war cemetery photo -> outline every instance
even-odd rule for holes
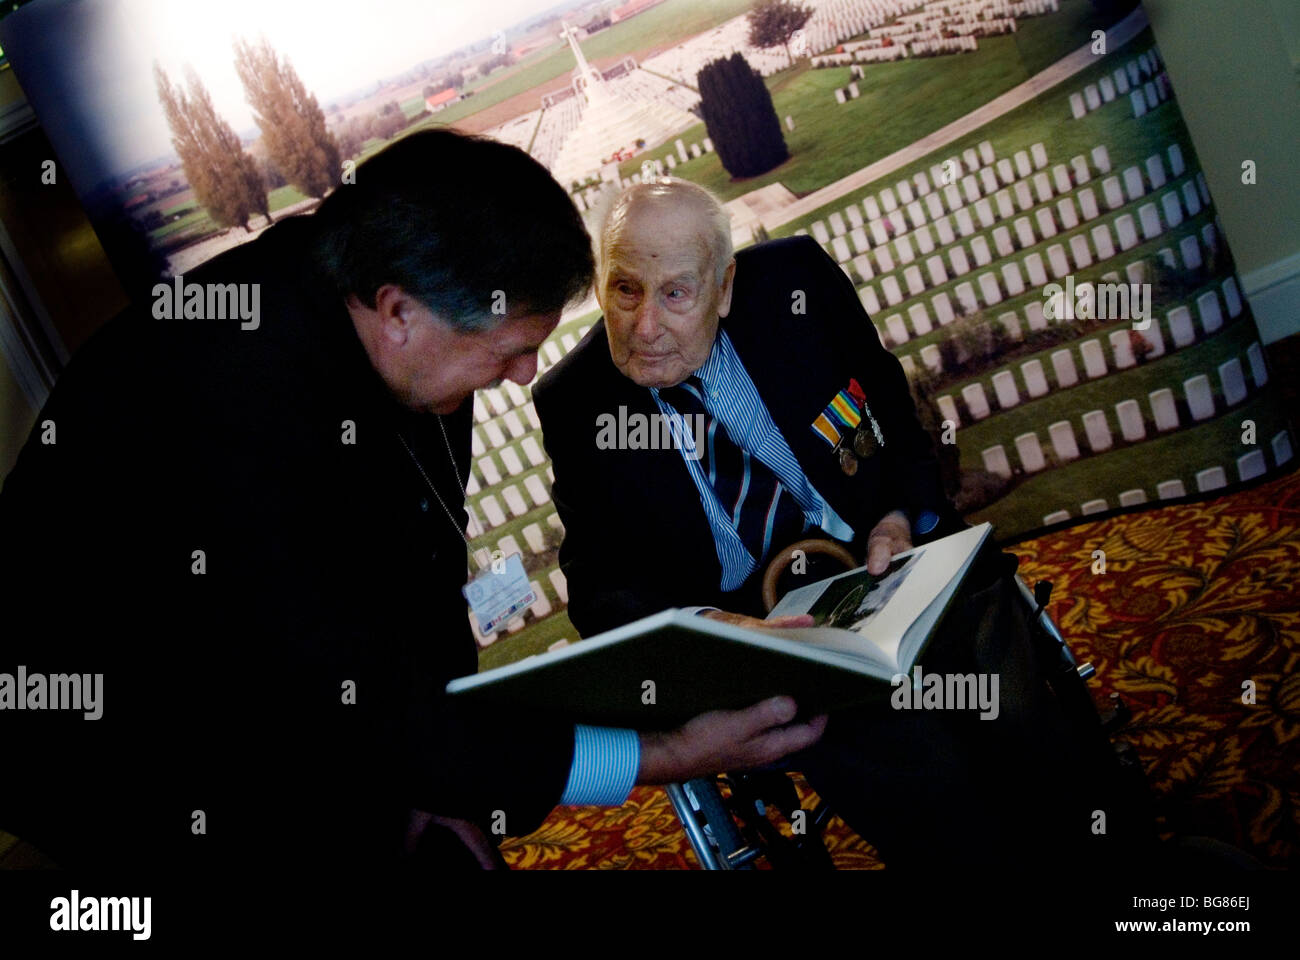
[[[709,190],[726,211],[737,256],[794,236],[842,274],[853,316],[839,318],[890,353],[932,449],[952,513],[1018,558],[1022,583],[1053,582],[1035,605],[1053,620],[1124,764],[1144,782],[1154,832],[1165,842],[1208,836],[1232,869],[1292,870],[1300,857],[1300,679],[1295,652],[1300,620],[1290,594],[1300,563],[1291,364],[1279,350],[1288,329],[1285,284],[1266,296],[1261,249],[1230,204],[1295,189],[1255,180],[1253,144],[1229,151],[1191,93],[1201,51],[1174,3],[1126,0],[529,0],[443,5],[386,0],[335,23],[252,2],[184,16],[160,0],[109,0],[98,7],[37,0],[0,23],[5,53],[124,293],[109,315],[158,279],[182,292],[185,275],[350,189],[387,147],[430,129],[481,135],[527,152],[560,185],[593,241],[627,189],[682,180]],[[518,562],[531,599],[495,622],[464,609],[481,673],[578,648],[586,641],[571,617],[563,499],[587,483],[557,451],[596,435],[597,424],[542,422],[533,388],[584,344],[613,335],[593,289],[571,301],[537,350],[535,376],[497,378],[468,398],[469,448],[462,476],[466,579]],[[694,869],[709,865],[708,835],[685,826],[677,785],[637,784],[622,804],[559,804],[537,830],[492,838],[511,869]],[[889,869],[889,858],[839,816],[832,801],[817,853],[838,869]],[[614,565],[645,546],[610,536],[596,562]],[[870,458],[847,437],[834,448],[849,476]],[[0,832],[0,865],[23,849],[21,838]],[[813,810],[817,790],[796,775],[797,800]],[[517,226],[509,214],[490,228],[506,239]],[[123,36],[123,23],[154,23],[152,30]],[[799,830],[783,821],[771,830],[797,842]],[[798,309],[783,328],[799,339]]]

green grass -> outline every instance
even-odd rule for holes
[[[581,44],[585,56],[591,61],[630,54],[654,46],[662,49],[672,46],[745,12],[753,5],[753,0],[668,0],[658,6],[596,34]],[[449,125],[505,100],[566,75],[576,68],[576,60],[565,42],[526,58],[499,78],[489,78],[480,86],[471,86],[475,96],[452,105],[419,126]]]
[[[1018,34],[980,39],[978,52],[865,66],[861,97],[841,106],[835,101],[834,90],[850,82],[849,67],[812,69],[806,59],[791,69],[766,78],[778,117],[793,116],[796,130],[785,134],[792,158],[766,175],[733,182],[714,153],[678,166],[675,173],[709,188],[725,201],[778,181],[802,197],[915,142],[968,113],[974,106],[970,91],[979,90],[980,103],[990,101],[1089,41],[1092,30],[1109,25],[1086,0],[1064,0],[1059,13],[1020,21]],[[656,150],[624,166],[623,176],[630,176],[646,157],[662,157],[668,150]],[[706,136],[702,123],[682,134],[688,144]]]

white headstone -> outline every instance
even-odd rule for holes
[[[977,178],[973,175],[966,175],[961,182],[961,186],[964,198],[968,204],[973,204],[980,198],[981,194]]]
[[[1146,433],[1143,418],[1139,404],[1135,400],[1127,399],[1115,405],[1116,414],[1119,422],[1123,438],[1129,442],[1135,442],[1144,438]]]
[[[522,533],[532,553],[537,554],[544,552],[546,548],[545,539],[540,526],[538,523],[532,523],[523,528]],[[535,587],[535,592],[539,592]]]
[[[988,198],[981,198],[974,204],[975,214],[979,221],[982,228],[988,228],[992,226],[996,219],[994,215],[991,202]]]
[[[979,177],[983,193],[989,195],[996,193],[999,188],[999,183],[994,168],[990,166],[980,168]]]
[[[1218,374],[1223,390],[1224,401],[1229,406],[1235,405],[1246,398],[1247,394],[1244,371],[1239,358],[1233,357],[1218,366]]]
[[[888,333],[894,344],[901,344],[906,342],[910,338],[902,317],[900,314],[892,314],[886,318],[885,322]]]
[[[1138,88],[1130,91],[1130,102],[1134,118],[1141,118],[1147,111],[1147,104],[1142,89]]]
[[[1126,213],[1120,216],[1115,222],[1116,230],[1118,235],[1120,250],[1127,250],[1137,245],[1139,241],[1137,231],[1132,216]]]
[[[927,221],[923,205],[920,201],[913,201],[907,205],[907,214],[910,221],[914,228],[923,226]]]
[[[1202,327],[1206,335],[1215,332],[1222,327],[1223,320],[1218,299],[1215,291],[1211,289],[1197,298],[1197,305]]]
[[[892,188],[886,185],[880,192],[881,206],[886,213],[892,212],[898,208],[898,202]]]
[[[1171,499],[1178,499],[1186,496],[1186,491],[1183,482],[1177,479],[1162,482],[1157,485],[1157,497],[1162,500]]]
[[[1012,375],[1009,371],[1003,370],[993,374],[992,382],[1000,408],[1007,409],[1013,407],[1019,403],[1019,395]]]
[[[1257,387],[1262,387],[1269,381],[1263,352],[1259,341],[1250,344],[1247,350],[1248,361],[1251,369],[1252,379]]]
[[[1016,436],[1015,441],[1018,457],[1022,467],[1026,473],[1038,472],[1046,467],[1046,461],[1038,437],[1035,433],[1030,432]]]
[[[936,318],[941,326],[945,326],[953,322],[955,316],[947,292],[942,292],[931,298],[931,302],[934,309]]]
[[[489,494],[485,496],[478,502],[485,515],[490,526],[494,527],[502,524],[506,522],[506,517],[494,495]]]
[[[1135,488],[1123,491],[1119,495],[1119,502],[1121,507],[1126,507],[1140,505],[1147,501],[1146,495],[1144,490],[1140,488]]]
[[[832,246],[834,255],[837,262],[842,263],[846,262],[851,258],[853,254],[848,244],[843,236],[835,236],[832,240]]]
[[[1163,186],[1166,181],[1165,171],[1162,156],[1157,153],[1148,157],[1146,161],[1147,175],[1153,189],[1157,189]]]
[[[882,213],[875,195],[869,195],[863,199],[863,205],[866,215],[869,220],[877,220],[882,217]]]
[[[933,286],[941,285],[947,281],[948,275],[942,258],[938,256],[931,256],[926,261],[926,266]]]
[[[937,193],[927,194],[924,201],[930,219],[934,220],[943,217],[945,213],[941,195]]]
[[[1143,90],[1145,95],[1147,108],[1149,110],[1154,110],[1160,103],[1160,97],[1156,85],[1152,82],[1148,82],[1143,85]]]
[[[1035,398],[1046,395],[1049,389],[1041,361],[1036,358],[1024,362],[1021,366],[1021,371],[1026,387],[1027,392],[1031,398]]]
[[[1070,272],[1070,268],[1062,244],[1053,244],[1047,248],[1048,262],[1055,279],[1062,279]]]
[[[1034,175],[1033,182],[1034,189],[1038,202],[1045,203],[1052,199],[1053,193],[1050,179],[1047,173],[1043,172],[1039,172]]]
[[[865,254],[870,248],[870,244],[867,238],[865,230],[860,227],[856,227],[849,233],[849,238],[853,246],[854,250],[857,254]]]
[[[957,409],[951,396],[946,395],[935,398],[942,419],[950,421],[955,425],[960,425]]]
[[[1084,90],[1084,96],[1086,103],[1086,109],[1089,111],[1100,108],[1101,100],[1100,94],[1096,85],[1088,84]]]
[[[1116,92],[1121,95],[1129,93],[1129,82],[1127,73],[1122,67],[1115,69],[1112,75],[1114,80]]]
[[[1102,76],[1099,81],[1099,85],[1101,97],[1103,103],[1108,103],[1114,100],[1116,96],[1114,84],[1109,76]]]
[[[1104,197],[1109,208],[1113,210],[1123,206],[1125,202],[1122,191],[1119,178],[1114,176],[1110,176],[1103,180],[1102,185]]]
[[[956,224],[961,236],[964,237],[968,236],[975,232],[975,229],[969,208],[963,207],[956,212]]]
[[[991,306],[1001,302],[1003,298],[995,274],[988,272],[977,277],[981,295],[986,305]]]
[[[1023,150],[1014,153],[1014,161],[1019,179],[1028,178],[1033,172],[1033,168],[1028,153]]]
[[[1030,330],[1034,331],[1046,329],[1047,325],[1047,321],[1044,315],[1043,306],[1043,302],[1038,300],[1030,300],[1025,304],[1024,309],[1026,320],[1029,326]]]
[[[519,491],[515,485],[511,484],[503,488],[501,492],[504,499],[513,516],[521,516],[528,512],[528,508]],[[514,552],[520,552],[516,546]]]
[[[1051,526],[1055,524],[1062,523],[1069,520],[1071,516],[1069,512],[1065,510],[1058,510],[1043,516],[1043,526]]]
[[[534,474],[524,479],[524,484],[535,505],[541,506],[550,501],[550,495],[541,479],[538,475]]]
[[[1069,172],[1064,164],[1058,164],[1052,167],[1052,177],[1056,192],[1059,194],[1068,193],[1073,187],[1070,177]]]
[[[1108,502],[1104,499],[1099,498],[1087,501],[1081,504],[1081,513],[1086,516],[1105,512],[1110,509]]]
[[[1229,317],[1234,318],[1240,314],[1242,309],[1242,302],[1235,278],[1230,276],[1223,281],[1222,288],[1225,301],[1227,305]]]
[[[882,274],[891,271],[895,268],[895,262],[888,246],[881,246],[875,249],[875,255],[878,266]]]
[[[1105,260],[1114,256],[1115,250],[1108,224],[1102,223],[1093,227],[1091,233],[1093,244],[1096,249],[1099,260]]]
[[[1020,341],[1023,337],[1018,314],[1014,311],[1009,311],[999,315],[998,321],[1002,326],[1007,338],[1014,341]]]
[[[865,311],[870,315],[874,315],[880,311],[880,304],[875,290],[873,286],[869,284],[859,290],[859,298]]]
[[[1166,224],[1171,228],[1180,224],[1183,220],[1182,208],[1177,191],[1171,191],[1160,198]]]
[[[998,217],[1002,219],[1009,219],[1015,215],[1015,208],[1012,200],[1010,191],[1003,189],[997,192],[994,196],[994,200],[997,206]]]
[[[511,476],[515,476],[523,471],[523,464],[513,447],[507,447],[501,451],[500,455],[508,473]]]
[[[1049,436],[1058,461],[1066,462],[1079,458],[1079,452],[1072,424],[1068,421],[1059,421],[1049,425]]]
[[[965,170],[974,170],[978,168],[979,164],[979,160],[975,149],[971,148],[965,148],[962,155]]]
[[[966,274],[970,269],[968,261],[964,247],[958,244],[951,247],[949,251],[949,260],[952,266],[954,274],[958,276]]]
[[[972,283],[967,282],[963,282],[956,287],[954,292],[964,312],[968,314],[978,311],[978,304]]]
[[[830,235],[825,223],[822,221],[818,220],[813,222],[809,225],[813,235],[817,242],[824,245],[830,242]]]
[[[1019,208],[1022,212],[1030,210],[1035,204],[1028,182],[1023,180],[1017,180],[1012,188]]]
[[[977,266],[986,266],[991,262],[992,258],[987,242],[982,235],[973,238],[971,242],[971,251],[973,255]]]
[[[1141,206],[1138,211],[1144,239],[1149,240],[1153,239],[1160,234],[1163,230],[1155,204],[1148,203]]]
[[[1017,238],[1021,248],[1026,249],[1034,246],[1037,242],[1037,238],[1033,231],[1029,217],[1019,217],[1013,222],[1013,226],[1016,231]]]
[[[930,344],[923,347],[920,352],[922,363],[933,372],[940,372],[942,368],[941,354],[937,345]]]
[[[1196,473],[1196,480],[1198,491],[1203,493],[1223,488],[1227,485],[1226,473],[1220,465],[1201,470]]]
[[[1092,379],[1105,376],[1107,369],[1104,353],[1099,340],[1094,338],[1082,342],[1079,347],[1087,376]]]
[[[881,289],[889,306],[894,306],[901,302],[904,298],[900,287],[896,278],[892,276],[885,276],[881,282]]]
[[[1074,204],[1073,199],[1067,196],[1057,202],[1057,208],[1063,229],[1069,230],[1073,229],[1077,226],[1079,221]]]
[[[889,242],[889,233],[885,228],[883,219],[873,219],[869,224],[873,240],[878,247],[883,246]]]
[[[683,139],[679,138],[675,142],[676,151],[680,162],[685,163],[688,159],[687,149]]]
[[[1113,444],[1111,432],[1103,410],[1094,410],[1085,413],[1082,418],[1089,445],[1093,452],[1101,452],[1110,449]]]
[[[895,241],[895,246],[898,256],[898,261],[905,264],[909,263],[915,259],[915,255],[910,240],[907,236],[899,236]]]
[[[1011,184],[1016,178],[1011,161],[1005,157],[997,160],[996,165],[997,174],[1002,184],[1007,185]]]
[[[900,205],[911,204],[915,199],[911,184],[905,179],[895,183],[895,190],[897,194]]]
[[[1035,169],[1040,169],[1048,165],[1048,156],[1043,143],[1039,142],[1031,145],[1031,154]]]
[[[1035,287],[1041,287],[1048,282],[1046,273],[1043,266],[1041,256],[1036,251],[1023,259],[1030,286]]]
[[[1113,331],[1108,334],[1116,369],[1124,369],[1134,366],[1136,362],[1131,343],[1131,328]]]
[[[1051,358],[1058,386],[1064,388],[1074,385],[1079,381],[1072,353],[1069,349],[1059,349],[1051,353]]]
[[[992,233],[994,244],[998,257],[1004,257],[1009,256],[1013,253],[1015,248],[1011,240],[1010,232],[1007,227],[1003,226],[995,227]]]
[[[1271,444],[1275,464],[1279,466],[1288,462],[1292,456],[1292,447],[1288,432],[1284,429],[1272,437]]]
[[[831,230],[835,237],[843,236],[848,231],[842,215],[837,211],[830,213],[828,218]]]
[[[1195,342],[1196,336],[1192,321],[1191,314],[1186,306],[1178,306],[1169,312],[1167,316],[1170,333],[1175,346],[1181,347],[1189,345]]]
[[[1140,169],[1136,166],[1130,166],[1124,170],[1123,175],[1125,189],[1129,200],[1135,200],[1144,195],[1145,187]]]
[[[692,143],[689,147],[692,158],[699,158],[702,154],[702,150],[699,143]]]
[[[1149,393],[1149,403],[1157,431],[1165,431],[1177,428],[1180,424],[1176,404],[1172,390],[1168,388],[1161,388]]]
[[[1203,420],[1214,416],[1215,408],[1213,390],[1207,375],[1201,374],[1183,381],[1183,387],[1190,414],[1194,420]]]
[[[1085,188],[1077,194],[1079,206],[1083,219],[1088,220],[1094,219],[1099,215],[1099,211],[1095,197],[1091,188]]]
[[[905,268],[904,273],[904,280],[907,285],[909,296],[918,296],[925,291],[925,286],[920,269],[916,265],[912,265]]]
[[[1109,156],[1107,147],[1103,145],[1095,146],[1091,151],[1091,155],[1093,167],[1100,173],[1105,174],[1110,172],[1111,168],[1111,162]]]
[[[1082,269],[1092,265],[1092,255],[1085,235],[1079,234],[1070,238],[1070,248],[1073,259],[1077,268]]]
[[[995,159],[994,151],[990,141],[986,140],[980,142],[977,147],[983,164],[988,165],[993,164]]]
[[[1035,217],[1038,228],[1039,235],[1044,239],[1056,236],[1057,230],[1050,208],[1046,207],[1041,207],[1036,212]]]
[[[1244,482],[1263,475],[1267,472],[1267,464],[1263,450],[1253,450],[1237,458],[1237,467],[1239,479]]]
[[[1194,216],[1199,213],[1202,205],[1201,201],[1202,199],[1198,192],[1193,186],[1192,182],[1189,181],[1183,185],[1182,192],[1185,204],[1189,215]],[[1204,175],[1198,174],[1198,178]]]
[[[1083,97],[1079,93],[1074,93],[1069,96],[1069,102],[1073,119],[1079,119],[1085,116],[1087,112]]]
[[[912,238],[916,245],[918,253],[922,255],[928,254],[935,249],[935,244],[929,225],[924,225],[912,232]]]
[[[927,335],[933,328],[928,312],[923,301],[909,306],[908,315],[913,329],[917,337]]]
[[[987,417],[990,411],[981,382],[976,382],[962,387],[962,396],[972,417],[977,420]]]
[[[1011,478],[1011,468],[1004,449],[1000,443],[982,451],[982,457],[985,470],[1007,478]]]

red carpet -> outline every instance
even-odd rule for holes
[[[1160,826],[1166,834],[1211,836],[1243,849],[1270,866],[1288,868],[1300,864],[1300,614],[1291,593],[1300,577],[1300,472],[1248,490],[1197,504],[1154,509],[1094,522],[1015,545],[1025,582],[1047,579],[1055,583],[1050,611],[1081,661],[1091,661],[1099,673],[1090,683],[1098,702],[1117,691],[1133,711],[1133,721],[1118,735],[1136,745],[1155,797]],[[558,808],[535,834],[502,845],[507,860],[514,869],[684,869],[697,864],[663,791],[638,787],[623,808]],[[837,820],[826,834],[835,862],[842,869],[881,867],[871,848]],[[1105,573],[1093,573],[1095,550],[1105,552]],[[1254,704],[1242,703],[1249,684],[1254,686]]]

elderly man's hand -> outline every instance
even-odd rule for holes
[[[802,723],[791,723],[797,711],[795,701],[785,695],[762,701],[747,709],[735,711],[714,711],[699,715],[677,729],[666,733],[641,733],[641,762],[636,782],[643,784],[664,784],[715,775],[723,771],[748,769],[762,766],[810,746],[820,738],[826,726],[827,716],[820,715]]]
[[[882,573],[887,567],[892,556],[910,549],[913,545],[910,534],[910,525],[905,514],[896,510],[884,516],[873,529],[868,537],[867,562],[868,572],[874,575]]]

